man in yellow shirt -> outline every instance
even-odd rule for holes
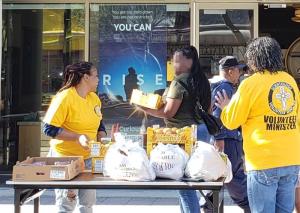
[[[230,101],[225,92],[219,93],[215,97],[217,101],[216,105],[222,109],[221,118],[223,124],[229,129],[235,129],[241,126],[244,144],[243,144],[247,174],[247,186],[248,196],[251,212],[258,213],[285,212],[293,212],[295,197],[295,187],[297,182],[300,162],[300,131],[299,127],[300,119],[299,92],[295,81],[284,69],[280,45],[274,39],[266,37],[262,37],[253,40],[248,46],[246,52],[246,57],[249,68],[255,73],[252,76],[244,80]]]

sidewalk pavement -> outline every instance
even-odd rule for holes
[[[97,202],[94,208],[94,212],[108,213],[141,213],[139,212],[148,213],[152,212],[158,213],[162,212],[173,213],[180,213],[177,192],[173,190],[97,190]],[[12,213],[14,208],[13,203],[14,203],[13,196],[13,189],[8,187],[0,187],[0,206],[1,212]],[[40,213],[55,213],[55,196],[53,190],[46,190],[41,197]],[[225,193],[225,212],[232,213],[242,213],[241,209],[233,204],[229,197],[227,193]],[[33,212],[33,202],[30,202],[29,204],[22,206],[22,213],[29,213]]]

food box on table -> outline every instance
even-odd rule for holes
[[[13,181],[39,181],[60,180],[70,180],[77,176],[78,174],[82,172],[84,168],[83,163],[83,158],[79,156],[70,156],[66,157],[29,157],[25,160],[21,162],[17,162],[17,163],[13,168]]]
[[[182,128],[170,128],[148,127],[147,130],[147,154],[150,155],[150,153],[153,149],[158,143],[169,144],[177,144],[182,148],[189,154],[191,154],[193,147],[194,143],[196,142],[197,136],[196,131],[197,133],[197,128],[196,124],[191,126],[187,126]]]
[[[90,142],[89,145],[91,151],[90,156],[92,159],[92,173],[102,173],[103,171],[103,164],[104,158],[109,147],[112,143],[111,142],[106,144],[104,144],[100,142]]]

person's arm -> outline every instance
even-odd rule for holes
[[[61,129],[63,130],[54,138],[59,140],[74,141],[79,141],[82,146],[86,148],[88,147],[88,141],[90,140],[87,136],[83,134],[79,134],[65,129]]]
[[[89,139],[86,135],[80,134],[64,129],[63,128],[54,126],[47,123],[45,123],[43,127],[43,131],[45,135],[49,136],[55,139],[62,140],[79,142],[81,146],[86,149],[89,149],[88,144]]]
[[[229,100],[232,97],[234,90],[230,85],[229,83],[220,83],[220,85],[215,88],[212,92],[212,103],[215,103],[216,101],[215,96],[218,94],[216,93],[223,91],[221,90],[225,90],[227,92]],[[215,140],[214,146],[218,151],[223,152],[224,150],[224,138],[226,138],[228,130],[226,128],[222,128],[220,131],[220,133],[214,136]],[[218,107],[216,106],[214,106],[212,107],[213,111],[212,113],[215,117],[220,118],[222,110]]]
[[[100,122],[100,123],[97,134],[97,141],[101,141],[101,138],[108,136],[107,135],[106,129],[104,124],[102,119]]]
[[[248,88],[248,85],[244,84],[243,85],[244,81],[240,86],[237,91],[232,97],[230,101],[224,89],[222,92],[218,92],[215,98],[216,98],[216,106],[217,106],[222,109],[222,112],[220,117],[223,124],[227,129],[232,129],[230,130],[236,129],[241,126],[245,123],[248,117],[250,110],[252,106],[252,102],[250,102],[251,93],[251,88]]]
[[[107,134],[105,126],[103,122],[103,120],[101,120],[100,123],[97,134],[97,141],[101,141],[101,138],[103,138],[107,136]]]
[[[182,102],[183,98],[183,96],[186,91],[176,80],[173,80],[170,85],[170,86],[166,91],[166,102],[164,106],[157,110],[150,109],[142,107],[142,108],[146,113],[151,115],[155,117],[164,118],[171,118],[175,116]]]
[[[212,92],[212,103],[216,103],[216,101],[215,97],[217,94],[218,93],[224,90],[226,91],[226,95],[227,94],[230,100],[234,92],[234,89],[229,83],[225,82],[224,83],[220,83],[220,85],[215,88]],[[227,133],[228,129],[224,128],[221,128],[220,132],[213,137],[217,140],[222,140],[227,137]],[[214,104],[215,105],[211,108],[213,109],[212,113],[215,117],[220,118],[222,110]]]
[[[182,100],[176,99],[167,98],[166,103],[164,106],[157,110],[153,109],[145,108],[146,107],[141,107],[146,113],[155,117],[164,118],[170,118],[174,117],[178,110],[182,102]]]
[[[98,131],[97,136],[97,141],[101,141],[101,138],[107,137],[107,133],[103,131]]]
[[[101,141],[101,138],[106,137],[107,137],[107,132],[105,126],[103,122],[101,122],[99,127],[97,137],[97,141]],[[114,123],[111,128],[110,135],[112,141],[116,140],[114,139],[114,135],[115,133],[120,131],[119,128],[119,123]]]

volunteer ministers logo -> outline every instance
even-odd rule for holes
[[[282,82],[278,82],[274,84],[273,84],[269,92],[268,100],[271,110],[277,114],[281,115],[285,115],[291,113],[293,110],[295,106],[295,94],[294,90],[288,83]]]
[[[101,114],[101,109],[99,105],[96,105],[94,108],[94,110],[98,117],[99,117],[103,114]]]

